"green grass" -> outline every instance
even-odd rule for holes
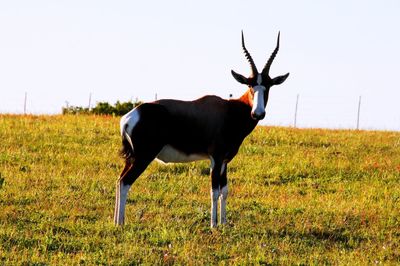
[[[239,153],[229,166],[228,224],[213,230],[209,228],[210,190],[209,165],[208,161],[165,166],[153,163],[135,183],[130,191],[127,208],[126,226],[118,228],[113,225],[113,214],[116,180],[124,162],[117,156],[120,145],[118,118],[85,116],[19,116],[1,115],[0,123],[0,265],[74,265],[197,264],[340,264],[355,265],[400,263],[400,132],[390,132],[278,128],[272,127],[258,127],[245,141]]]

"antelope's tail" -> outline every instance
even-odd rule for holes
[[[126,129],[127,129],[128,125],[129,124],[125,124],[122,129],[122,147],[120,151],[120,156],[126,160],[131,160],[134,156],[134,149],[132,141],[130,136]]]

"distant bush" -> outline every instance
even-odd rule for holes
[[[112,105],[107,102],[98,102],[95,107],[91,108],[91,109],[78,106],[71,106],[63,107],[62,110],[62,114],[66,115],[69,114],[78,115],[82,114],[109,115],[122,116],[143,102],[135,100],[137,101],[133,102],[122,102],[118,101],[113,105]]]

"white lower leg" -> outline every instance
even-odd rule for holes
[[[125,207],[127,199],[128,192],[130,188],[130,185],[124,185],[122,181],[117,182],[116,193],[116,199],[114,217],[114,221],[116,225],[123,225],[124,223],[125,211]]]
[[[219,189],[211,189],[211,226],[212,228],[217,226],[217,211],[218,203],[219,193]]]
[[[220,205],[220,222],[221,224],[225,224],[226,222],[226,202],[228,194],[228,187],[226,184],[225,186],[221,188]]]
[[[120,197],[120,193],[119,180],[116,185],[116,190],[115,194],[116,196],[115,201],[114,218],[114,223],[117,224],[118,218],[119,206],[120,206],[119,202]]]

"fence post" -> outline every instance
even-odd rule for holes
[[[24,115],[26,115],[26,111],[27,99],[27,92],[25,92],[24,103]]]
[[[297,114],[298,108],[299,94],[297,94],[295,107],[294,120],[294,128],[296,128],[297,124]]]
[[[91,104],[92,92],[91,94],[90,92],[89,97],[88,109],[90,112]]]
[[[361,103],[361,96],[359,96],[358,106],[357,119],[357,130],[359,130],[360,113]]]

